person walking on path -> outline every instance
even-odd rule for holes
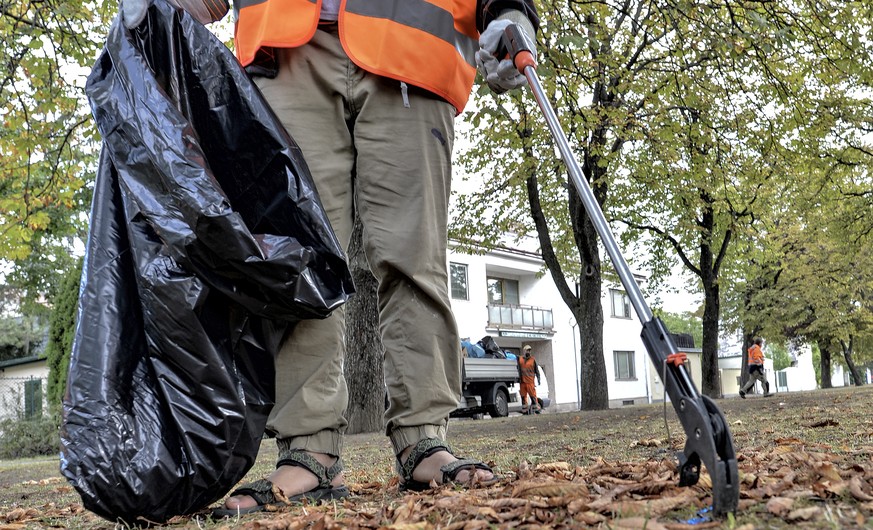
[[[448,298],[447,233],[455,117],[464,110],[478,70],[492,91],[499,94],[527,83],[508,58],[496,57],[506,27],[514,23],[532,44],[539,21],[533,0],[402,0],[235,0],[235,52],[288,132],[301,148],[326,213],[341,244],[348,247],[356,214],[363,226],[363,247],[371,270],[378,283],[378,302],[388,404],[385,414],[386,432],[393,447],[400,490],[425,490],[450,481],[470,485],[494,480],[493,470],[480,461],[455,457],[446,441],[448,420],[461,394],[461,362],[458,331]],[[302,320],[285,339],[276,361],[276,400],[266,428],[276,438],[279,454],[276,470],[268,477],[233,491],[220,515],[234,515],[306,498],[312,501],[347,497],[341,458],[349,394],[344,377],[344,313],[341,308],[324,320]],[[144,18],[148,0],[122,0],[125,26],[136,27]],[[191,3],[220,4],[208,0],[170,0],[194,14]]]
[[[523,349],[524,355],[518,359],[518,367],[520,382],[520,393],[522,404],[522,414],[528,414],[532,412],[539,414],[541,409],[536,392],[536,384],[540,384],[540,373],[535,358],[531,355],[532,347],[526,344]],[[530,405],[528,405],[528,397],[530,400]]]
[[[748,355],[749,373],[750,377],[744,386],[740,389],[739,394],[741,398],[745,399],[747,392],[752,389],[756,381],[760,381],[764,390],[764,396],[769,395],[769,383],[765,377],[764,368],[764,355],[761,347],[763,340],[759,337],[754,340],[753,346],[749,348]]]

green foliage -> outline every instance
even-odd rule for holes
[[[53,310],[51,315],[48,344],[46,349],[47,363],[49,370],[47,389],[48,400],[50,407],[60,406],[65,390],[76,324],[78,304],[78,299],[83,260],[80,259],[75,267],[69,270],[53,302]]]
[[[873,17],[873,7],[866,2],[833,0],[809,3],[780,0],[764,3],[635,0],[620,6],[603,2],[540,1],[542,23],[538,38],[539,76],[585,175],[611,223],[619,228],[623,246],[643,250],[625,258],[648,276],[651,291],[679,264],[696,276],[705,294],[704,389],[714,382],[716,340],[724,301],[734,329],[754,329],[787,319],[762,314],[756,293],[769,289],[775,274],[769,265],[780,260],[769,245],[786,221],[813,210],[854,225],[840,236],[849,244],[836,251],[854,257],[864,239],[846,240],[846,234],[873,233],[868,213],[873,203],[869,127],[873,114],[870,100],[873,42],[867,36]],[[471,148],[462,158],[469,173],[486,175],[483,187],[458,199],[461,212],[452,223],[453,234],[490,244],[506,232],[538,234],[544,256],[553,250],[558,259],[548,265],[559,286],[579,280],[580,263],[598,266],[578,203],[533,102],[524,92],[494,97],[481,90],[476,95]],[[835,299],[828,312],[820,305],[815,317],[822,326],[863,333],[861,314]],[[785,330],[772,331],[768,336],[781,336]],[[856,320],[849,328],[839,321]]]
[[[658,311],[654,312],[664,323],[670,333],[676,333],[689,334],[693,337],[695,346],[700,348],[703,338],[703,329],[702,320],[699,315],[689,312],[684,312],[680,314]]]
[[[4,361],[36,355],[40,352],[44,339],[45,327],[38,318],[30,316],[0,317],[0,361]]]
[[[34,420],[13,420],[9,419],[0,421],[0,459],[10,459],[59,454],[60,444],[57,419],[50,417],[42,417]]]
[[[49,293],[44,288],[52,284],[52,277],[43,275],[47,268],[34,266],[34,261],[50,264],[53,258],[69,253],[75,239],[80,238],[84,230],[85,216],[90,200],[89,182],[93,177],[97,154],[96,133],[84,93],[85,78],[101,46],[109,18],[117,8],[114,3],[50,0],[26,0],[19,2],[4,2],[0,17],[0,35],[4,44],[0,49],[0,150],[0,247],[0,259],[14,262],[20,276],[13,283],[25,290],[25,303],[32,303]]]
[[[773,368],[775,371],[779,371],[791,366],[792,359],[785,344],[778,344],[768,343],[766,349],[766,354],[770,356],[773,362]]]

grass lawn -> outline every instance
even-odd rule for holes
[[[424,494],[398,493],[390,447],[382,433],[348,436],[345,455],[346,481],[354,495],[343,502],[318,506],[282,507],[274,511],[219,521],[187,516],[175,518],[163,527],[184,529],[221,528],[281,529],[386,528],[409,530],[432,528],[463,529],[505,528],[704,529],[873,528],[873,386],[719,400],[733,435],[740,474],[740,506],[735,516],[711,521],[704,512],[694,525],[688,522],[711,503],[706,472],[696,487],[678,488],[675,453],[682,450],[686,438],[671,406],[660,404],[592,412],[571,412],[477,420],[451,420],[449,440],[458,455],[478,457],[489,463],[502,478],[497,485],[469,490],[446,487]],[[0,461],[0,530],[35,528],[123,529],[84,510],[77,492],[59,474],[57,458]],[[268,475],[277,456],[273,441],[267,440],[247,480]]]

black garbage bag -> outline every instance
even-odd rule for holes
[[[476,343],[484,349],[486,356],[489,357],[505,358],[505,355],[492,336],[486,335]]]
[[[302,318],[324,318],[351,296],[353,287],[341,247],[331,229],[300,152],[231,53],[204,27],[163,0],[153,0],[144,23],[132,33],[117,18],[85,87],[104,143],[94,193],[76,332],[64,401],[61,434],[61,471],[81,495],[84,507],[106,518],[134,524],[162,522],[176,515],[193,513],[223,497],[254,464],[274,397],[274,358],[285,331]]]

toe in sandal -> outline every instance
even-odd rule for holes
[[[344,498],[350,494],[346,485],[336,486],[331,485],[331,481],[344,470],[340,458],[332,466],[326,467],[304,451],[297,449],[282,452],[276,466],[278,468],[285,465],[302,467],[317,477],[319,481],[318,485],[312,489],[302,493],[287,497],[283,496],[278,488],[269,479],[262,479],[245,485],[232,492],[230,496],[250,496],[257,502],[255,506],[237,509],[217,508],[211,512],[214,517],[229,517],[266,510],[267,505],[279,506],[307,501],[311,503]]]
[[[425,438],[415,444],[404,462],[400,462],[398,457],[398,470],[402,480],[399,486],[399,491],[425,491],[432,488],[431,483],[415,480],[412,476],[415,469],[423,460],[437,452],[445,451],[456,457],[445,442],[436,438]],[[442,484],[454,483],[459,484],[467,484],[467,482],[461,482],[457,480],[457,475],[465,469],[473,473],[477,468],[493,473],[492,468],[480,461],[472,459],[461,458],[440,467],[442,474]],[[478,482],[483,485],[489,485],[497,482],[496,475],[493,480]]]

